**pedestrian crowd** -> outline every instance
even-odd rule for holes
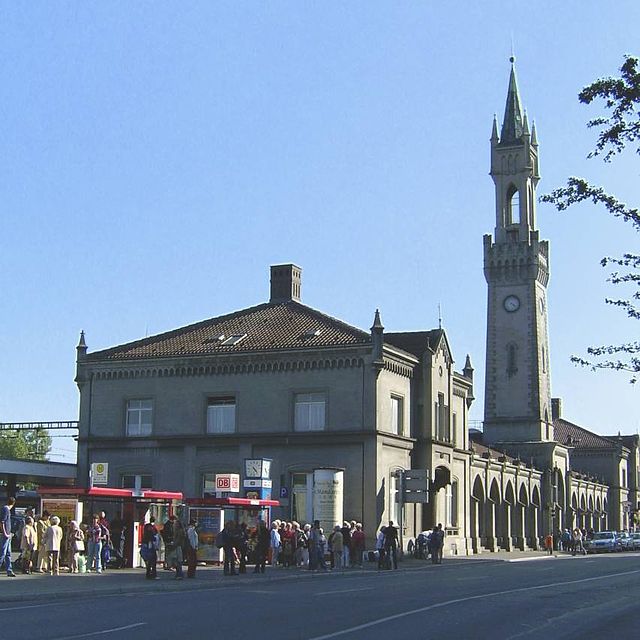
[[[37,516],[30,507],[25,510],[24,523],[18,533],[12,533],[11,512],[15,505],[15,498],[10,497],[0,511],[0,568],[5,568],[7,577],[15,577],[14,568],[24,574],[43,573],[58,575],[62,569],[72,573],[84,573],[90,571],[101,573],[106,569],[114,554],[116,569],[126,566],[124,546],[127,527],[123,521],[116,519],[110,524],[104,511],[93,515],[90,523],[82,523],[72,520],[62,528],[60,517],[45,510]],[[16,561],[12,563],[11,550],[13,536],[18,536],[20,553]]]

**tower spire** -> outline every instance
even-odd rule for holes
[[[500,144],[509,146],[520,142],[523,134],[523,120],[521,103],[515,71],[515,56],[510,56],[511,68],[509,84],[500,138]]]

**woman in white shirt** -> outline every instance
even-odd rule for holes
[[[59,525],[60,519],[56,516],[50,517],[50,525],[45,534],[45,539],[46,549],[49,555],[49,571],[51,575],[59,575],[59,556],[63,534],[62,528]]]
[[[22,563],[22,572],[26,574],[31,574],[32,560],[34,554],[37,550],[37,546],[38,538],[33,519],[30,515],[25,518],[25,525],[22,532],[21,541]]]

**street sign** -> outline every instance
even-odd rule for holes
[[[108,463],[92,463],[91,468],[91,477],[93,485],[108,485]]]
[[[404,503],[427,503],[429,500],[429,475],[427,469],[413,469],[409,470],[400,471],[398,475],[399,482],[398,501]]]

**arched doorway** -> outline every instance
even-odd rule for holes
[[[530,546],[534,549],[538,549],[540,546],[539,541],[541,536],[540,527],[541,518],[540,517],[540,507],[541,503],[540,496],[540,492],[538,486],[534,486],[531,498],[531,504],[529,509],[530,513],[531,529],[531,536],[529,542]]]
[[[529,500],[527,490],[525,485],[523,482],[518,493],[518,501],[514,508],[514,512],[516,523],[516,527],[514,533],[517,538],[517,547],[523,551],[529,546],[527,541],[530,536],[529,529],[528,514]]]
[[[504,499],[501,510],[502,516],[501,528],[499,536],[501,539],[501,547],[508,551],[513,550],[513,532],[516,528],[515,515],[515,496],[512,482],[509,480],[506,485]]]
[[[446,512],[447,506],[446,501],[447,495],[446,491],[447,485],[451,485],[451,473],[449,468],[444,466],[437,466],[434,471],[433,481],[430,488],[431,510],[431,520],[428,524],[428,528],[432,528],[439,523],[446,525],[447,516]]]
[[[501,496],[499,487],[495,477],[491,483],[486,510],[486,547],[492,551],[497,551],[499,547],[498,543],[499,529],[499,524],[501,512],[500,508],[501,504]]]
[[[477,475],[473,484],[471,504],[471,534],[474,553],[479,553],[485,537],[485,490],[480,475]]]

